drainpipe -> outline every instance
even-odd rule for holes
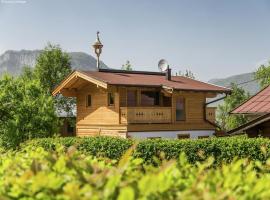
[[[221,129],[221,127],[217,125],[217,124],[212,122],[207,119],[206,114],[207,105],[208,105],[215,102],[225,99],[227,97],[227,93],[226,95],[222,97],[206,103],[204,103],[204,121],[205,121],[210,124],[216,127],[217,128]]]

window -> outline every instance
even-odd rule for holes
[[[202,139],[209,138],[208,134],[207,136],[198,136],[198,139]]]
[[[142,91],[141,94],[141,105],[144,106],[154,106],[159,105],[159,92],[151,91]]]
[[[185,102],[184,98],[177,98],[176,101],[176,121],[181,121],[185,120]]]
[[[113,106],[114,104],[114,94],[112,93],[108,93],[108,106]]]
[[[177,137],[179,139],[189,139],[190,138],[190,134],[178,134]]]
[[[133,91],[127,91],[127,106],[132,107],[137,106],[137,91],[135,90]]]
[[[91,95],[87,95],[86,98],[86,107],[90,107],[92,104]]]

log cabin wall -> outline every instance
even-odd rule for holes
[[[127,91],[131,90],[136,92],[137,96],[137,106],[140,111],[145,107],[141,107],[140,97],[141,91],[158,91],[159,89],[152,88],[124,87],[110,87],[106,90],[93,84],[89,84],[78,91],[77,96],[77,121],[76,132],[78,136],[97,135],[109,135],[125,137],[128,131],[147,131],[188,130],[213,130],[216,128],[212,125],[205,121],[204,114],[204,105],[207,94],[202,92],[174,92],[171,94],[172,100],[171,107],[167,107],[171,112],[171,117],[167,118],[166,123],[144,123],[136,121],[140,123],[133,123],[123,120],[120,111],[125,109],[120,108],[127,107]],[[184,98],[185,104],[185,120],[181,121],[176,121],[176,98]],[[108,106],[108,93],[114,94],[114,106]],[[91,106],[87,108],[86,104],[88,94],[91,95]],[[157,105],[152,109],[156,109],[160,111]],[[162,98],[159,99],[162,106]],[[166,116],[168,113],[167,108],[166,110]]]
[[[120,105],[119,91],[114,87],[109,88],[106,90],[93,84],[89,84],[80,90],[77,95],[77,136],[96,135],[112,135],[124,137],[126,136],[126,126],[120,125],[119,122],[119,103]],[[114,105],[110,106],[108,104],[108,93],[112,93],[114,96]],[[91,95],[91,106],[87,107],[87,95]]]

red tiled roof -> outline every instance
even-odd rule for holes
[[[181,76],[172,76],[170,81],[166,79],[165,75],[160,73],[147,73],[125,72],[121,72],[89,71],[82,71],[82,73],[88,76],[99,80],[111,85],[135,86],[157,87],[165,86],[177,90],[181,90],[204,91],[209,91],[221,93],[229,93],[230,89],[206,83],[188,78]]]
[[[238,114],[254,114],[259,113],[257,114],[264,113],[270,113],[270,86],[268,86],[242,104],[233,110],[231,113]]]

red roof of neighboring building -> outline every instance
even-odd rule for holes
[[[223,87],[199,81],[189,78],[181,76],[171,76],[171,80],[167,80],[164,73],[141,72],[131,71],[131,72],[116,70],[103,70],[101,71],[82,71],[82,73],[88,76],[104,82],[111,85],[135,86],[156,87],[163,87],[161,86],[167,87],[178,90],[206,91],[216,92],[223,93],[230,93],[230,89]]]
[[[231,113],[236,114],[255,114],[270,113],[270,86],[268,86],[242,104],[233,110]]]

